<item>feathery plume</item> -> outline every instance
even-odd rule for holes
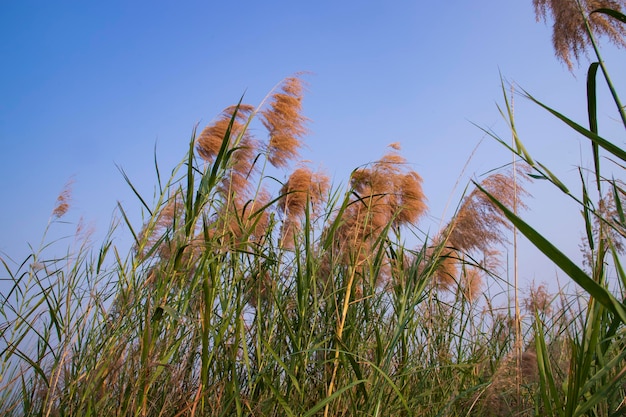
[[[421,186],[422,180],[420,176],[412,170],[401,177],[399,190],[400,198],[399,212],[395,221],[399,224],[404,224],[415,223],[420,216],[425,212],[427,207],[425,201],[426,200]]]
[[[293,247],[293,234],[300,229],[300,224],[305,214],[307,202],[311,205],[312,213],[316,214],[324,202],[330,186],[328,177],[322,173],[314,173],[309,169],[304,166],[295,170],[281,189],[280,193],[283,197],[278,204],[279,211],[284,212],[285,216],[282,233],[282,239],[285,247]]]
[[[346,261],[361,263],[371,254],[370,248],[387,226],[391,225],[397,227],[416,222],[421,215],[426,211],[425,197],[421,187],[421,177],[414,171],[406,169],[406,160],[396,152],[399,148],[399,144],[391,144],[392,151],[384,156],[369,168],[361,168],[353,172],[351,179],[352,190],[356,196],[344,212],[341,225],[337,230],[337,243],[346,257]],[[350,259],[355,253],[359,255],[354,259]]]
[[[289,217],[297,218],[304,216],[307,202],[309,200],[315,213],[320,208],[325,199],[330,186],[328,176],[323,173],[318,172],[314,173],[309,168],[303,167],[295,170],[280,190],[280,194],[285,196],[278,204],[279,210],[286,212]]]
[[[231,156],[229,168],[220,185],[219,189],[224,196],[234,196],[242,200],[246,198],[249,184],[249,178],[254,168],[254,160],[258,147],[258,143],[245,129],[245,125],[250,115],[254,111],[254,107],[246,104],[241,104],[237,106],[231,106],[225,109],[218,120],[204,129],[199,136],[197,140],[196,148],[200,157],[208,162],[212,162],[219,152],[225,139],[229,141],[229,149],[236,146]],[[231,126],[230,136],[226,138],[227,130]]]
[[[474,250],[488,252],[490,245],[507,242],[503,231],[511,228],[510,224],[500,211],[482,191],[475,189],[471,194],[465,197],[457,214],[449,225],[448,245],[466,252]],[[481,186],[494,197],[506,206],[513,207],[517,199],[517,206],[522,209],[526,207],[518,198],[528,194],[521,186],[514,187],[512,173],[498,173],[491,175],[481,182]]]
[[[546,285],[542,284],[535,288],[534,285],[531,287],[529,297],[524,300],[524,307],[527,312],[531,314],[539,313],[548,315],[552,312],[551,303],[552,305],[553,298],[548,291]]]
[[[491,258],[494,252],[491,246],[497,244],[501,244],[506,242],[505,230],[510,230],[511,226],[503,214],[482,191],[476,189],[464,198],[456,215],[435,240],[439,245],[444,240],[446,247],[442,255],[447,256],[446,249],[457,253],[480,252]],[[510,207],[527,208],[520,198],[529,195],[520,184],[515,185],[513,172],[492,174],[481,182],[481,186],[504,205]],[[440,287],[449,289],[455,281],[450,277],[450,272],[459,273],[449,263],[451,258],[445,258],[435,276]]]
[[[243,124],[254,110],[253,106],[245,104],[237,106],[231,106],[225,109],[217,120],[213,124],[206,126],[196,140],[196,148],[200,157],[208,162],[212,162],[219,152],[225,137],[234,114],[237,112],[231,128],[230,137],[226,139],[230,141],[239,135],[243,127]]]
[[[231,166],[219,189],[223,195],[233,196],[241,201],[245,199],[248,195],[248,191],[250,183],[249,180],[251,175],[254,171],[254,160],[257,153],[258,145],[256,141],[248,135],[244,135],[237,148],[233,153],[231,159]]]
[[[257,240],[261,239],[267,232],[270,220],[269,214],[267,210],[258,211],[270,202],[271,198],[270,193],[263,189],[258,194],[254,199],[248,200],[241,198],[232,198],[227,201],[216,215],[216,219],[215,228],[224,232],[228,237],[229,241],[233,239],[238,240],[242,238],[247,239],[250,237]]]
[[[70,205],[71,196],[72,190],[73,180],[69,180],[65,185],[62,191],[57,197],[55,206],[52,212],[52,216],[58,219],[65,215],[69,209]]]
[[[439,263],[434,278],[435,285],[440,289],[448,290],[454,287],[458,283],[457,278],[459,271],[458,267],[459,259],[459,253],[456,251],[445,247],[439,255]]]
[[[626,28],[618,21],[603,14],[598,13],[588,14],[594,10],[605,8],[621,11],[626,4],[626,0],[533,0],[536,15],[538,20],[547,21],[549,13],[553,19],[553,32],[552,39],[556,56],[566,64],[571,71],[573,69],[572,58],[578,61],[581,56],[591,44],[585,23],[585,16],[588,15],[589,26],[594,35],[606,35],[608,39],[619,47],[626,46],[624,39]]]
[[[170,243],[176,231],[177,223],[182,221],[182,215],[184,210],[184,206],[181,193],[178,191],[166,201],[158,213],[156,218],[153,222],[149,222],[144,225],[139,235],[138,242],[145,242],[141,248],[137,247],[135,249],[143,258],[157,243],[159,244],[157,252],[162,259],[167,259],[171,256]],[[168,238],[162,239],[165,234],[171,232],[175,232]]]
[[[301,80],[295,77],[290,77],[283,82],[279,91],[273,94],[268,108],[260,112],[260,117],[263,124],[269,132],[268,159],[271,164],[278,168],[287,167],[291,161],[299,155],[299,149],[302,145],[301,138],[307,131],[304,125],[307,120],[302,114],[302,96],[303,88]]]
[[[462,282],[462,291],[464,296],[468,301],[473,302],[479,294],[483,283],[482,278],[481,271],[475,267],[467,266],[464,268],[464,272]]]

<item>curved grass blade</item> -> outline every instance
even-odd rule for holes
[[[589,127],[591,132],[598,133],[597,114],[596,83],[596,77],[599,66],[599,62],[594,62],[589,66],[587,77],[587,91],[588,109]],[[592,142],[592,148],[596,181],[598,191],[601,195],[600,169],[599,154],[598,143]]]
[[[526,97],[555,116],[579,133],[588,138],[601,147],[622,160],[622,161],[626,161],[626,151],[622,149],[618,146],[601,137],[597,134],[587,129],[573,121],[557,111],[539,101],[529,94],[530,93],[525,92]]]
[[[484,189],[480,184],[474,183],[476,187],[482,191],[504,214],[522,234],[553,262],[589,294],[620,319],[624,323],[626,323],[626,307],[611,294],[608,290],[592,279],[581,269],[556,247]]]
[[[590,14],[597,13],[601,13],[610,16],[623,23],[626,23],[626,15],[623,14],[615,10],[610,9],[606,8],[601,8],[591,12]]]
[[[368,380],[356,380],[351,383],[334,392],[332,395],[326,397],[306,412],[302,417],[310,417],[314,415],[323,408],[329,403],[334,400],[346,391],[354,387],[355,386],[366,382]]]

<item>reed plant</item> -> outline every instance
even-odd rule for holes
[[[500,211],[477,191],[469,192],[448,224],[431,239],[416,227],[427,208],[421,178],[406,162],[397,143],[379,160],[353,170],[347,188],[331,187],[326,175],[297,160],[306,132],[306,119],[301,112],[303,87],[300,78],[292,76],[279,85],[258,108],[241,103],[227,108],[215,121],[190,138],[188,154],[165,180],[155,164],[156,191],[151,205],[122,170],[122,174],[142,205],[143,224],[136,226],[123,206],[106,239],[97,247],[86,236],[76,233],[76,245],[63,255],[45,259],[63,242],[45,242],[24,261],[16,266],[3,257],[4,273],[11,287],[2,297],[0,409],[4,415],[71,416],[76,415],[167,416],[460,415],[481,410],[497,401],[489,387],[512,353],[511,318],[507,310],[484,306],[490,299],[480,295],[488,275],[497,280],[491,260],[507,229]],[[500,172],[485,178],[482,184],[505,199],[512,199],[511,175]],[[70,191],[64,189],[54,209],[50,227],[57,227],[71,205]],[[131,251],[121,252],[113,239],[122,228],[133,240]],[[267,137],[252,136],[250,125],[260,120]]]
[[[509,124],[514,140],[513,146],[492,132],[488,132],[531,168],[533,177],[554,184],[556,192],[567,194],[580,208],[585,239],[582,246],[584,258],[583,266],[564,254],[552,243],[508,208],[502,199],[482,187],[477,185],[505,214],[515,227],[569,276],[584,292],[576,299],[579,304],[558,340],[565,355],[555,355],[550,345],[551,325],[536,310],[533,336],[538,367],[540,394],[535,409],[543,415],[574,416],[590,415],[603,416],[624,414],[626,355],[624,347],[624,325],[626,321],[625,289],[626,277],[623,267],[623,239],[626,234],[626,226],[623,203],[626,192],[622,178],[626,154],[618,142],[599,135],[597,111],[597,80],[604,80],[610,92],[620,121],[626,129],[626,113],[598,48],[597,35],[603,34],[620,46],[624,46],[626,16],[621,13],[622,1],[585,1],[564,2],[534,1],[538,17],[545,17],[549,11],[554,18],[554,45],[557,56],[572,67],[571,57],[577,58],[590,47],[598,60],[590,64],[587,74],[587,127],[574,121],[524,91],[524,96],[588,140],[593,167],[588,171],[579,166],[580,182],[578,192],[572,190],[546,166],[533,157],[523,144],[517,132],[511,106],[505,95],[505,106],[502,112]]]
[[[525,163],[530,177],[550,181],[581,205],[584,220],[587,272],[578,266],[522,220],[516,208],[523,208],[525,170],[495,171],[468,189],[448,223],[433,233],[419,229],[427,208],[421,176],[410,167],[396,143],[378,160],[354,169],[345,187],[331,185],[328,177],[299,159],[308,126],[302,111],[304,87],[300,76],[290,77],[278,85],[258,107],[240,102],[227,108],[212,123],[190,136],[188,153],[165,179],[155,163],[155,194],[150,198],[140,194],[130,178],[121,172],[140,204],[143,223],[134,225],[128,207],[121,207],[102,243],[96,245],[80,224],[68,249],[63,240],[48,240],[49,229],[60,227],[71,204],[70,188],[62,190],[41,243],[22,263],[1,258],[8,289],[0,301],[0,414],[10,416],[316,416],[619,415],[625,407],[623,330],[626,319],[623,290],[626,279],[620,260],[624,232],[623,183],[600,172],[600,151],[609,153],[620,170],[626,155],[620,147],[598,135],[595,90],[598,68],[609,85],[625,126],[624,110],[600,59],[590,67],[588,82],[590,128],[583,127],[528,95],[532,100],[591,140],[595,184],[589,186],[581,169],[581,196],[576,196],[548,168],[531,157],[516,133],[512,109],[505,97],[504,114],[508,119],[516,142],[512,146],[489,131]],[[526,236],[570,276],[584,292],[549,294],[545,286],[532,287],[523,303],[526,314],[521,317],[512,307],[507,270],[498,265],[513,226]],[[614,19],[626,20],[618,11],[596,11],[610,28]],[[118,232],[132,237],[132,248],[125,251],[115,244]],[[534,1],[540,17],[562,3]],[[595,24],[582,14],[582,24],[591,35]],[[582,44],[565,41],[576,58]],[[618,280],[608,279],[610,263]]]

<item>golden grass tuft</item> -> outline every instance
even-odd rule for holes
[[[425,196],[422,189],[422,179],[416,171],[406,171],[406,160],[394,150],[399,150],[399,145],[395,143],[390,146],[394,151],[385,155],[370,168],[362,168],[355,171],[351,178],[351,184],[355,192],[359,195],[362,208],[366,209],[369,214],[370,228],[374,231],[379,230],[391,221],[396,227],[406,224],[415,223],[418,219],[427,209]]]
[[[167,259],[171,256],[170,243],[172,236],[166,238],[162,238],[168,233],[180,229],[178,222],[182,221],[184,206],[180,192],[177,192],[168,199],[156,215],[156,220],[145,223],[140,233],[138,241],[142,243],[142,247],[136,247],[135,249],[142,257],[151,252],[155,245],[159,245],[156,251],[162,259]]]
[[[552,312],[552,302],[554,298],[548,291],[546,285],[542,284],[535,288],[534,285],[531,288],[529,296],[524,300],[523,305],[526,311],[532,315],[536,313],[548,315]]]
[[[480,415],[497,417],[514,415],[519,416],[534,416],[533,397],[533,389],[539,381],[537,359],[536,353],[532,347],[524,351],[518,359],[516,354],[512,353],[505,357],[496,369],[491,383],[486,390],[483,397],[478,399]],[[519,392],[518,367],[518,362],[521,370],[521,380],[523,391]]]
[[[300,225],[305,214],[307,204],[310,204],[311,208],[313,214],[317,213],[326,199],[330,184],[328,176],[322,173],[314,173],[308,168],[302,167],[295,170],[281,189],[280,193],[283,197],[278,204],[279,211],[284,213],[285,218],[281,235],[281,239],[285,247],[293,247],[293,234],[300,229]]]
[[[485,254],[485,262],[493,262],[493,245],[506,243],[507,239],[504,232],[512,228],[503,214],[482,191],[476,189],[464,198],[456,215],[443,230],[441,234],[435,239],[436,245],[445,242],[446,249],[442,252],[445,258],[435,276],[438,287],[450,289],[456,280],[450,274],[454,272],[458,274],[458,270],[450,265],[451,259],[450,253],[458,254],[473,252],[479,252]],[[522,208],[526,207],[520,200],[520,196],[525,196],[529,194],[519,184],[515,184],[513,171],[505,173],[498,173],[490,175],[480,183],[483,188],[506,206]],[[468,286],[467,282],[456,282],[462,286]]]
[[[389,225],[397,227],[414,223],[426,212],[426,199],[421,186],[422,179],[415,171],[407,169],[406,160],[396,151],[400,148],[398,144],[391,144],[392,151],[373,164],[368,168],[364,167],[354,171],[350,180],[354,196],[342,216],[342,222],[337,231],[337,245],[344,254],[344,262],[359,264],[365,261],[371,254],[370,248],[382,234]]]
[[[71,199],[73,182],[74,181],[70,180],[65,185],[61,192],[57,197],[55,206],[52,212],[52,216],[57,219],[62,217],[66,214],[70,207],[70,203]]]
[[[296,77],[290,77],[283,82],[278,92],[273,94],[268,108],[260,111],[260,117],[263,124],[269,132],[268,159],[271,164],[278,168],[286,168],[299,154],[299,150],[302,145],[301,138],[307,131],[304,125],[307,120],[302,114],[302,98],[303,88],[302,81]]]
[[[475,301],[479,294],[482,288],[483,282],[482,271],[478,268],[467,265],[463,270],[463,275],[462,279],[461,286],[462,293],[466,300],[471,302]]]
[[[439,256],[440,261],[434,277],[434,284],[440,289],[450,289],[457,285],[457,278],[459,271],[458,265],[459,261],[459,255],[457,251],[449,248],[444,248]]]
[[[270,216],[268,210],[264,209],[272,199],[270,193],[263,189],[252,199],[246,200],[242,198],[232,198],[228,200],[217,214],[217,219],[215,227],[222,232],[226,236],[229,243],[255,241],[261,240],[267,232],[270,220]]]
[[[425,201],[426,200],[421,185],[422,179],[415,171],[404,174],[399,182],[400,200],[399,212],[395,221],[400,224],[404,224],[415,223],[422,214],[426,211],[427,207]]]
[[[232,164],[225,178],[220,186],[220,190],[224,195],[231,196],[240,201],[247,198],[250,185],[249,179],[254,170],[254,160],[257,154],[258,146],[257,141],[248,135],[244,135],[241,140],[238,146],[232,155]]]
[[[448,245],[463,251],[477,250],[487,252],[491,245],[505,243],[506,239],[504,232],[512,227],[500,211],[482,191],[475,189],[471,194],[465,197],[457,214],[448,227],[449,233],[447,241]],[[527,194],[521,186],[515,186],[512,173],[497,173],[491,175],[481,182],[481,186],[488,192],[506,206],[513,207],[516,203],[519,208],[527,207],[520,201],[519,196]]]
[[[549,13],[553,19],[553,45],[556,56],[566,64],[571,71],[573,67],[572,59],[578,61],[581,55],[585,53],[587,49],[591,44],[587,31],[583,14],[587,15],[594,10],[601,8],[609,8],[620,12],[626,4],[626,0],[532,0],[537,18],[547,21]],[[600,13],[593,13],[589,18],[589,25],[594,35],[605,35],[616,45],[621,47],[626,46],[624,39],[626,28],[618,21]]]
[[[208,162],[212,162],[217,155],[220,149],[225,137],[232,118],[236,110],[236,115],[232,125],[230,134],[229,141],[236,137],[241,133],[244,126],[242,123],[246,121],[250,114],[254,111],[254,107],[250,105],[242,104],[238,106],[231,106],[225,109],[217,120],[212,124],[205,127],[197,139],[196,146],[199,156]]]

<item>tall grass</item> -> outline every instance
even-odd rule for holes
[[[596,84],[598,78],[604,79],[613,99],[619,119],[626,129],[626,114],[598,48],[595,34],[606,34],[615,42],[623,46],[626,17],[618,11],[623,2],[596,2],[578,1],[554,3],[534,1],[538,14],[545,16],[549,9],[555,17],[554,35],[555,51],[571,68],[571,53],[576,59],[589,45],[598,59],[589,66],[587,77],[587,94],[588,128],[574,121],[526,93],[526,97],[574,130],[589,140],[593,166],[588,179],[583,167],[579,168],[581,182],[579,192],[572,191],[547,167],[536,160],[525,148],[516,130],[511,107],[505,96],[505,109],[503,113],[509,122],[515,141],[513,147],[493,133],[493,136],[533,169],[533,177],[552,183],[557,191],[566,194],[580,206],[586,238],[583,246],[586,270],[564,254],[552,243],[505,206],[504,201],[478,185],[520,231],[570,277],[586,294],[579,299],[584,302],[571,322],[564,330],[563,347],[566,357],[556,358],[550,348],[546,334],[550,329],[545,320],[537,314],[534,327],[534,336],[540,388],[539,393],[538,410],[547,415],[569,416],[592,415],[622,415],[626,412],[625,399],[626,351],[624,347],[624,325],[626,321],[625,289],[626,277],[623,267],[623,238],[626,234],[626,226],[623,203],[626,192],[622,179],[626,154],[620,145],[599,135],[597,111]]]
[[[306,128],[301,111],[302,87],[299,78],[288,78],[258,108],[241,103],[226,109],[216,121],[191,138],[188,153],[164,183],[157,166],[157,191],[152,205],[123,174],[143,207],[144,224],[133,225],[125,208],[119,206],[119,220],[99,248],[84,239],[62,257],[43,259],[59,242],[46,243],[18,266],[2,260],[11,289],[2,299],[0,410],[5,415],[67,416],[72,415],[167,416],[280,415],[457,415],[485,412],[496,403],[506,411],[530,406],[514,399],[513,389],[489,388],[511,371],[512,329],[508,310],[485,305],[489,298],[480,296],[493,252],[504,242],[502,214],[477,191],[467,194],[450,223],[431,239],[414,226],[427,209],[420,176],[407,165],[395,143],[380,160],[353,170],[348,189],[331,188],[326,176],[296,161]],[[509,174],[497,173],[484,179],[482,185],[510,201],[513,191]],[[131,252],[120,253],[112,240],[120,226],[135,240]],[[53,225],[69,208],[69,193],[63,192],[53,214]],[[260,118],[268,137],[253,137],[249,125]],[[276,172],[283,172],[286,182],[276,185]],[[407,247],[406,233],[417,247]]]
[[[128,208],[119,206],[119,216],[99,247],[80,229],[75,234],[75,243],[58,255],[64,241],[47,242],[47,228],[42,243],[21,264],[2,257],[3,277],[10,287],[0,302],[0,414],[10,416],[284,416],[312,416],[621,415],[625,398],[623,332],[626,319],[623,290],[626,280],[620,258],[625,227],[623,183],[600,172],[600,152],[608,152],[619,170],[626,158],[622,148],[598,135],[595,90],[598,69],[608,83],[623,121],[626,117],[602,60],[590,66],[588,81],[589,129],[581,126],[528,95],[532,100],[591,140],[595,184],[588,185],[581,169],[581,196],[576,196],[549,169],[531,157],[518,136],[506,94],[503,114],[509,119],[515,144],[500,141],[531,169],[531,176],[549,181],[580,204],[587,236],[587,273],[522,220],[514,208],[525,194],[511,172],[499,171],[478,181],[459,203],[455,214],[443,228],[429,236],[418,228],[427,208],[420,175],[409,167],[396,143],[377,161],[354,169],[346,187],[332,186],[324,172],[315,172],[298,158],[307,131],[302,109],[303,84],[298,76],[286,79],[257,107],[242,103],[228,107],[215,121],[190,137],[189,151],[167,179],[156,166],[156,192],[152,199],[142,196],[122,170],[141,207],[144,223],[134,224]],[[523,304],[525,311],[520,349],[518,316],[507,296],[509,288],[498,261],[512,224],[578,283],[583,292],[549,294],[542,285],[531,289]],[[48,227],[56,227],[72,204],[68,188],[60,194]],[[121,252],[113,238],[122,231],[133,238],[132,250]],[[609,18],[625,19],[618,12],[603,10]],[[612,264],[618,282],[610,282],[608,267]],[[548,3],[534,2],[544,14]]]

